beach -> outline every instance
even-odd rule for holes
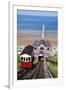
[[[28,44],[32,45],[33,43],[33,41],[37,40],[41,40],[41,36],[42,32],[40,31],[26,31],[28,30],[24,31],[22,30],[17,30],[17,46],[22,45],[30,45]],[[57,49],[58,43],[58,33],[56,32],[52,32],[48,31],[50,32],[45,32],[44,36],[44,40],[46,40],[50,41],[51,45],[53,46],[51,47],[56,47]]]

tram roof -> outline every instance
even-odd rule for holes
[[[21,55],[25,54],[32,55],[33,50],[33,46],[29,45],[25,47],[21,54]]]

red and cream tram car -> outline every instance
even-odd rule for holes
[[[30,55],[24,54],[20,56],[21,66],[23,68],[31,68],[32,66],[32,59]]]
[[[22,52],[20,56],[20,62],[21,68],[32,68],[32,56],[33,48],[30,44],[29,46],[26,46],[25,48]]]

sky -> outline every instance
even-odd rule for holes
[[[58,29],[58,12],[54,11],[43,11],[29,10],[25,10],[17,9],[17,29],[20,30],[25,30],[23,31],[28,30],[36,31],[34,30],[39,31],[43,30],[42,29],[43,24],[45,26],[45,30],[50,31],[48,30],[53,31],[57,31]]]

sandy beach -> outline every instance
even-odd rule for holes
[[[38,33],[37,31],[29,32],[18,30],[17,35],[17,43],[18,47],[20,45],[30,45],[28,44],[32,45],[33,43],[33,41],[38,40],[42,39],[41,38],[41,32],[39,31]],[[52,46],[53,47],[57,47],[58,43],[58,37],[57,32],[46,32],[44,38],[45,40],[49,40]]]

